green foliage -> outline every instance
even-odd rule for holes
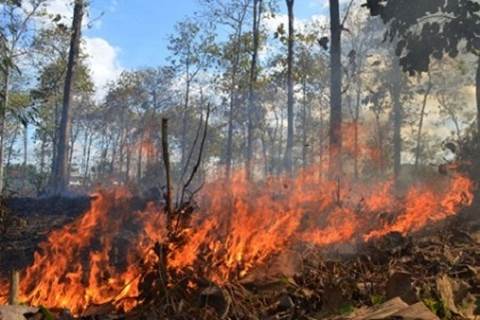
[[[424,299],[423,300],[424,304],[434,313],[442,319],[451,319],[452,315],[450,311],[440,299],[428,298]]]
[[[378,294],[372,294],[370,298],[372,306],[373,305],[377,305],[381,304],[385,302],[385,296]]]
[[[345,303],[339,308],[338,313],[343,316],[346,316],[350,314],[355,310],[354,306],[350,303]]]

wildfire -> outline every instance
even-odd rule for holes
[[[222,178],[205,186],[199,197],[199,210],[194,213],[189,229],[185,230],[186,242],[168,254],[168,267],[179,271],[188,267],[203,268],[205,275],[218,283],[244,276],[256,266],[266,262],[271,256],[303,243],[324,246],[336,243],[363,241],[395,231],[405,234],[418,230],[430,223],[455,214],[463,206],[470,205],[473,199],[472,181],[460,175],[445,177],[435,190],[425,186],[413,186],[401,200],[394,196],[391,181],[361,183],[329,181],[320,177],[312,168],[292,179],[277,177],[257,185],[249,184],[241,173],[235,174],[227,186]],[[153,204],[142,210],[132,210],[129,204],[130,194],[125,190],[95,193],[91,209],[74,222],[58,230],[53,231],[35,254],[33,263],[21,276],[21,301],[34,305],[42,305],[52,308],[66,308],[79,315],[89,306],[110,303],[126,311],[135,307],[142,267],[155,261],[156,257],[151,250],[155,243],[165,241],[165,214]],[[384,212],[392,212],[393,219],[384,219]],[[0,283],[0,293],[5,298],[5,286]]]

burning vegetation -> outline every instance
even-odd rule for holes
[[[102,58],[108,59],[109,41],[81,32],[95,22],[91,13],[102,11],[94,1],[74,0],[68,6],[69,18],[57,13],[57,0],[0,0],[0,320],[101,319],[302,319],[479,319],[480,311],[480,222],[478,215],[480,171],[480,8],[479,0],[406,0],[328,1],[328,12],[302,20],[295,16],[306,5],[292,0],[196,0],[200,11],[177,23],[165,46],[171,54],[162,66],[111,72],[116,75],[104,83],[109,63],[98,64],[98,47],[102,47]]]
[[[100,191],[92,195],[91,209],[71,223],[51,233],[35,254],[32,265],[21,273],[20,300],[36,306],[42,305],[54,309],[67,309],[79,316],[93,306],[109,304],[119,310],[130,311],[145,299],[146,288],[152,287],[160,291],[158,282],[162,279],[159,267],[162,262],[162,252],[166,253],[165,290],[172,290],[182,278],[188,279],[188,286],[192,290],[203,284],[197,282],[200,277],[220,286],[230,282],[238,282],[283,255],[296,250],[300,255],[314,247],[326,252],[346,246],[356,248],[368,241],[395,232],[404,236],[454,215],[462,208],[473,202],[473,184],[469,179],[458,174],[437,179],[434,187],[420,184],[407,189],[402,197],[394,196],[392,181],[346,182],[330,181],[320,176],[315,166],[299,174],[297,178],[273,177],[261,184],[249,184],[242,173],[235,174],[228,183],[222,178],[205,185],[198,197],[198,206],[191,212],[179,211],[172,222],[174,237],[168,235],[164,208],[151,201],[143,210],[132,207],[132,195],[126,190]],[[292,273],[279,267],[278,272]]]

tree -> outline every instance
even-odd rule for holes
[[[285,157],[285,168],[288,174],[292,174],[292,157],[294,137],[294,99],[293,76],[293,67],[294,45],[294,14],[293,12],[294,0],[286,0],[287,7],[288,11],[288,47],[287,70],[287,120],[288,124],[287,133],[287,141]]]
[[[262,0],[253,0],[253,12],[252,35],[252,49],[250,70],[250,74],[248,94],[247,131],[247,143],[246,166],[246,173],[247,179],[250,179],[252,175],[252,164],[254,136],[254,114],[257,110],[256,101],[256,87],[258,72],[257,67],[257,63],[260,40],[260,27],[263,11]]]
[[[464,49],[476,57],[477,69],[477,75],[475,80],[477,104],[477,131],[480,135],[480,7],[480,3],[470,0],[428,0],[418,1],[414,4],[408,0],[368,0],[365,5],[373,16],[380,16],[388,27],[386,34],[387,39],[398,41],[396,45],[396,53],[400,58],[400,63],[405,71],[411,74],[428,71],[430,64],[431,58],[440,59],[447,54],[453,58],[457,57],[460,51]]]
[[[72,89],[80,50],[81,30],[85,4],[83,0],[75,0],[73,16],[71,41],[70,46],[63,96],[63,105],[59,131],[58,147],[53,175],[53,182],[52,191],[57,194],[65,191],[68,186],[68,161],[69,149],[68,145],[70,137],[71,121]]]
[[[428,79],[425,88],[422,88],[423,93],[422,108],[421,106],[420,117],[417,132],[416,144],[415,153],[415,170],[418,170],[419,166],[421,150],[422,150],[422,132],[428,99],[432,90],[433,85],[430,72],[428,72]]]
[[[330,26],[331,36],[330,59],[331,78],[330,83],[330,91],[331,95],[330,100],[330,127],[329,136],[330,140],[329,149],[329,168],[330,174],[337,175],[341,174],[341,159],[342,137],[342,75],[341,52],[341,38],[342,26],[340,20],[340,11],[339,0],[330,0]]]
[[[2,18],[0,24],[0,78],[1,82],[0,93],[0,192],[3,192],[4,186],[3,172],[4,152],[5,126],[6,114],[9,108],[10,81],[13,73],[20,73],[20,69],[17,65],[18,59],[27,53],[32,41],[30,28],[33,18],[42,14],[40,9],[42,5],[46,0],[30,0],[22,5],[22,1],[1,1],[0,6],[1,14]]]
[[[185,162],[187,154],[187,131],[188,119],[187,114],[189,110],[192,86],[201,70],[206,70],[213,61],[214,53],[215,49],[214,42],[215,35],[211,31],[211,26],[203,26],[195,20],[189,19],[180,22],[175,26],[176,34],[170,36],[168,49],[173,53],[172,63],[177,70],[181,73],[185,87],[184,94],[182,121],[182,136],[180,141],[181,149],[181,161],[182,167]]]
[[[203,4],[206,6],[207,12],[211,14],[213,21],[221,23],[231,28],[230,41],[225,44],[224,49],[224,54],[223,58],[228,61],[226,77],[229,77],[229,86],[228,84],[229,96],[228,123],[227,128],[227,138],[225,152],[226,179],[229,179],[231,174],[233,155],[234,121],[234,116],[238,103],[240,91],[239,84],[239,79],[241,56],[245,46],[243,45],[242,40],[243,30],[249,7],[251,0],[233,0],[225,2],[224,0],[203,0]]]

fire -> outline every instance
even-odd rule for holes
[[[393,181],[369,182],[330,181],[321,177],[312,167],[294,178],[273,177],[262,183],[249,184],[242,173],[235,174],[227,186],[222,178],[205,185],[199,197],[199,210],[193,214],[190,226],[184,231],[185,243],[171,250],[168,257],[168,268],[179,271],[185,268],[192,267],[219,284],[231,279],[245,276],[255,267],[264,263],[273,255],[308,244],[322,247],[337,243],[353,243],[368,240],[395,231],[405,234],[419,230],[427,224],[444,219],[457,213],[460,208],[473,202],[473,184],[468,178],[458,175],[443,177],[435,189],[422,185],[412,186],[401,199],[393,196]],[[151,249],[156,243],[166,240],[165,216],[161,209],[152,204],[141,210],[131,208],[131,195],[125,190],[95,193],[91,209],[74,222],[58,230],[53,231],[35,254],[33,263],[21,276],[21,301],[34,305],[42,305],[52,308],[67,308],[77,315],[83,313],[89,306],[110,303],[123,310],[129,310],[136,306],[142,269],[157,260]],[[0,294],[5,299],[5,286],[0,283]],[[392,213],[392,219],[384,219],[384,213]]]

